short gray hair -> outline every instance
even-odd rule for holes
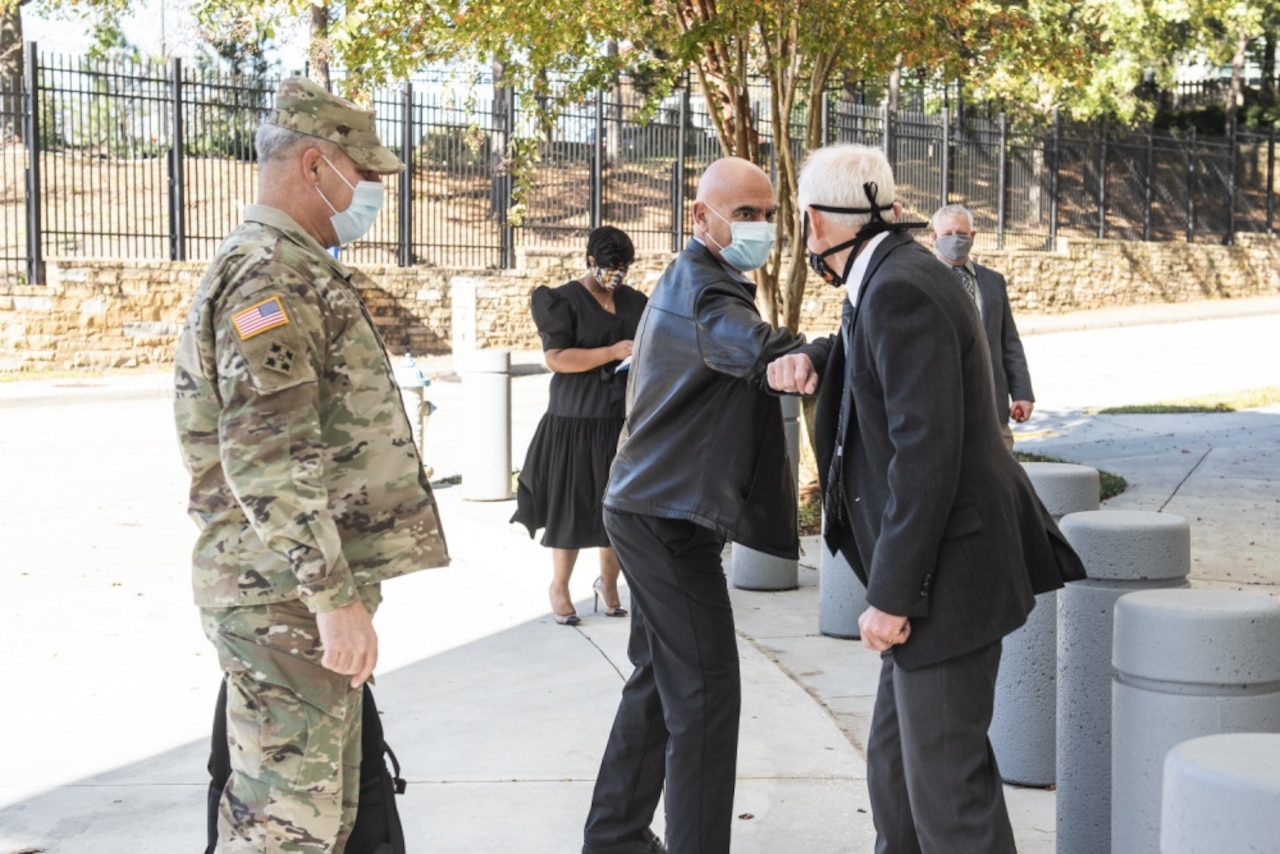
[[[970,210],[963,205],[954,203],[942,206],[933,214],[930,220],[930,229],[936,232],[936,223],[940,218],[947,217],[961,216],[965,217],[968,223],[970,232],[974,230],[974,223],[973,216]]]
[[[315,147],[332,157],[337,149],[335,144],[323,139],[272,124],[265,123],[260,125],[256,133],[255,142],[258,163],[262,165],[287,159],[304,147]]]
[[[896,185],[892,170],[884,153],[878,148],[856,144],[836,144],[813,150],[806,157],[799,176],[797,196],[800,209],[810,205],[823,205],[839,207],[864,208],[869,206],[863,186],[867,182],[876,184],[876,205],[883,206],[896,202]],[[834,222],[852,227],[859,226],[871,220],[871,214],[823,213]],[[896,214],[891,208],[880,213],[887,222],[895,222]]]

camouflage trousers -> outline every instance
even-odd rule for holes
[[[315,617],[297,600],[260,606],[201,610],[203,629],[217,651],[227,680],[227,726],[231,773],[218,808],[219,854],[342,854],[355,822],[360,782],[362,690],[349,688],[349,677],[326,670],[320,663],[323,653]],[[361,588],[362,599],[372,615],[381,599],[378,586]]]

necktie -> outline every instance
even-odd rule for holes
[[[977,305],[978,301],[974,278],[966,266],[955,266],[953,269],[970,297]]]

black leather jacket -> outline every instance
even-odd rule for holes
[[[692,239],[659,280],[638,325],[627,391],[627,415],[603,503],[611,509],[643,515],[687,520],[714,530],[730,540],[775,556],[795,558],[798,551],[795,499],[779,398],[769,392],[764,377],[769,362],[804,343],[804,337],[763,321],[754,303],[754,286],[735,277],[699,242]]]

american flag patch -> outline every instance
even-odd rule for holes
[[[289,321],[279,297],[272,298],[243,310],[233,315],[232,322],[241,340],[247,339],[267,330],[288,324]]]

